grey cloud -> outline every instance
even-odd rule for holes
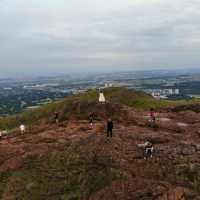
[[[30,1],[30,4],[23,0],[5,0],[0,2],[0,24],[1,28],[0,33],[0,67],[1,71],[19,71],[19,69],[25,73],[52,71],[52,72],[85,71],[98,71],[105,66],[105,70],[122,70],[159,68],[188,67],[195,67],[199,65],[200,61],[198,53],[200,49],[200,24],[198,23],[200,15],[200,2],[195,0],[188,1],[184,0],[171,0],[167,1],[161,0],[151,0],[147,1],[143,0],[133,2],[132,0],[117,1],[117,4],[113,1],[87,0],[86,3],[87,7],[81,8],[83,1],[79,0],[65,2],[60,0],[52,5],[46,1],[46,4],[39,1]],[[96,8],[94,1],[99,5]],[[101,7],[102,3],[108,3]]]

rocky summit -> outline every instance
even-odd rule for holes
[[[111,91],[105,91],[106,104],[98,103],[98,98],[94,95],[78,96],[65,103],[57,103],[55,109],[48,108],[47,114],[42,116],[41,110],[33,111],[32,116],[37,112],[41,115],[39,119],[31,122],[27,120],[22,121],[23,117],[18,117],[19,123],[25,122],[27,127],[25,134],[21,134],[17,127],[13,127],[0,141],[0,196],[2,200],[196,200],[200,199],[200,120],[199,105],[177,105],[171,104],[166,107],[154,107],[157,111],[156,126],[150,126],[149,117],[149,110],[145,104],[145,109],[139,109],[137,105],[139,101],[138,96],[130,92],[119,90]],[[153,144],[154,150],[152,158],[144,159],[143,150],[139,145],[148,140]],[[112,138],[106,138],[106,123],[108,118],[113,118],[114,127]],[[52,116],[56,108],[60,114],[59,124],[54,123]],[[92,111],[95,116],[93,126],[90,125],[88,116]],[[144,101],[144,98],[151,98],[142,94],[141,101],[151,105],[148,107],[156,106],[151,104],[153,100]],[[3,121],[9,125],[8,119]],[[16,124],[12,117],[11,121]]]

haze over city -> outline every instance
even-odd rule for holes
[[[197,0],[147,0],[112,0],[108,1],[102,0],[59,0],[55,1],[51,0],[0,0],[0,11],[1,15],[0,20],[1,29],[0,34],[0,63],[1,77],[11,77],[27,75],[44,75],[68,73],[97,72],[105,72],[133,70],[167,69],[182,68],[198,68],[200,63],[199,53],[200,47],[200,26],[199,22],[200,14],[200,2]]]

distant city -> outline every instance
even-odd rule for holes
[[[200,70],[184,70],[176,70],[172,71],[164,70],[156,70],[154,71],[126,72],[111,73],[103,74],[96,74],[77,76],[64,76],[66,75],[51,77],[41,77],[29,79],[0,79],[0,116],[5,116],[22,112],[22,111],[36,108],[40,106],[65,97],[92,89],[96,89],[110,87],[121,87],[121,86],[137,90],[141,90],[151,95],[157,99],[183,99],[200,98]]]

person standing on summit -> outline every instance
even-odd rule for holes
[[[107,137],[112,137],[113,129],[114,125],[113,127],[113,123],[112,119],[109,118],[107,122]]]
[[[93,128],[94,114],[92,111],[89,116],[89,119],[90,127]]]

